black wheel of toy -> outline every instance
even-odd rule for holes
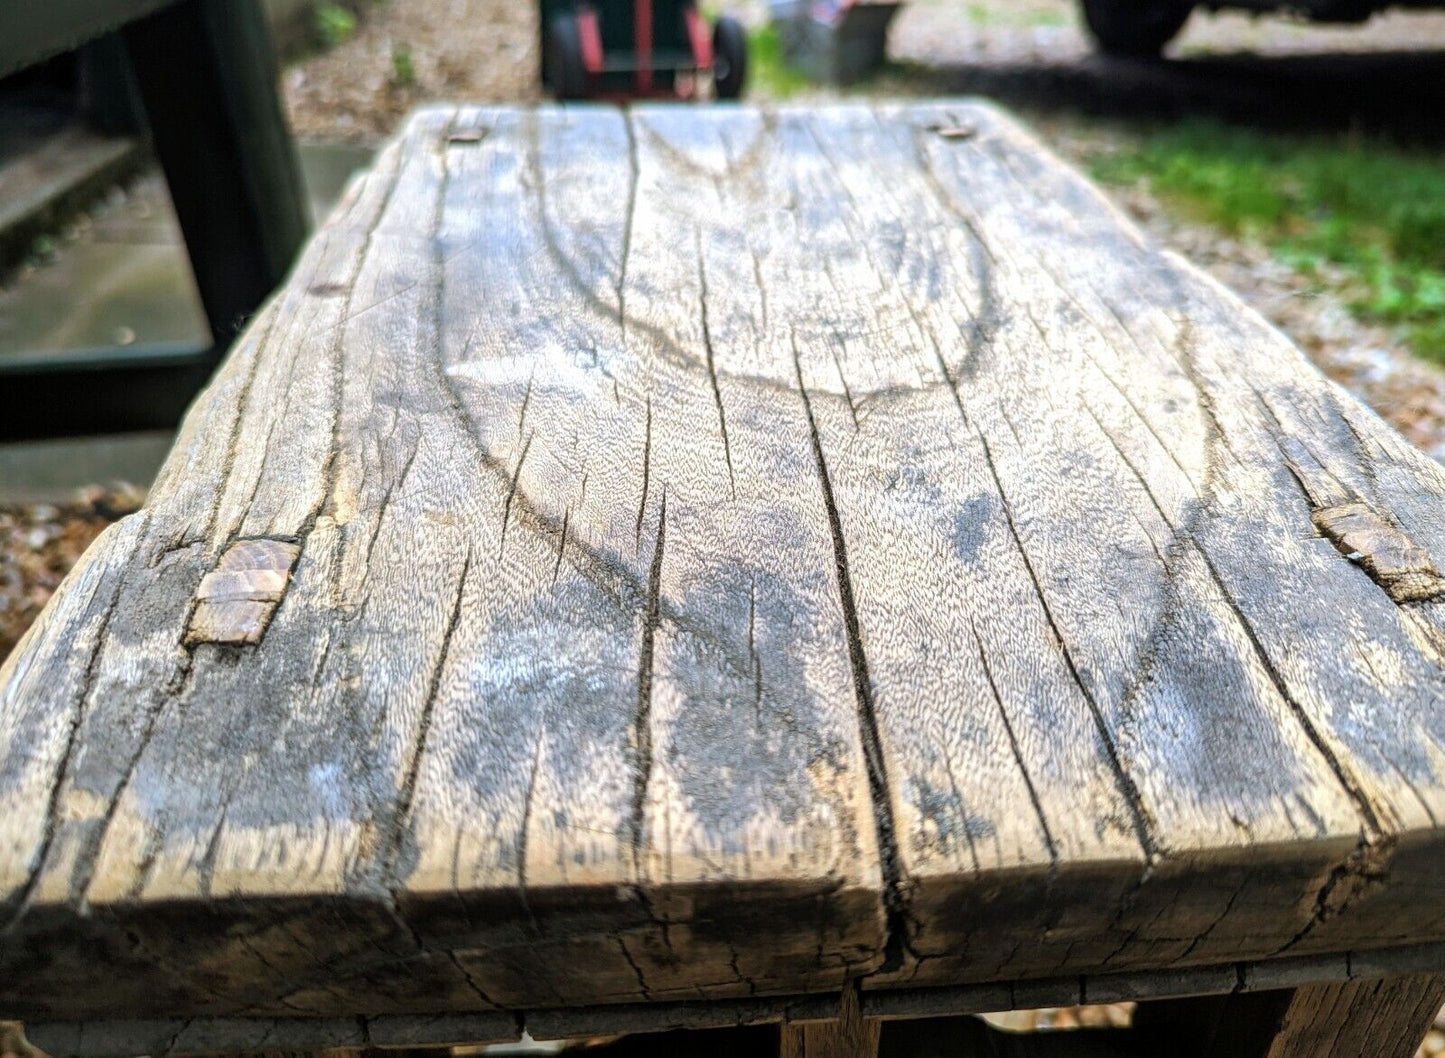
[[[582,52],[580,27],[576,15],[567,14],[555,17],[548,25],[544,64],[545,80],[559,100],[577,100],[585,97],[587,77]]]
[[[1141,58],[1157,57],[1168,42],[1182,29],[1194,6],[1191,0],[1082,0],[1083,13],[1091,35],[1105,54]]]
[[[745,87],[747,71],[747,47],[746,36],[741,24],[731,17],[724,16],[717,19],[713,34],[713,71],[715,92],[718,99],[736,99],[740,97]]]

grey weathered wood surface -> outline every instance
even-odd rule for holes
[[[1023,1001],[1057,981],[1305,956],[1337,959],[1445,936],[1442,616],[1429,579],[1445,548],[1445,474],[1311,368],[1280,334],[1185,262],[1155,250],[1090,187],[1000,113],[975,103],[806,109],[435,109],[421,112],[351,192],[193,410],[146,507],[100,539],[0,674],[0,1010],[30,1019],[380,1017],[835,991],[861,974],[864,992],[1003,980]],[[208,578],[238,540],[300,545],[278,600],[272,561],[261,585]],[[212,619],[217,598],[267,623],[258,643]]]

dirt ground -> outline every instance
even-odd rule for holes
[[[145,495],[141,491],[129,486],[91,488],[77,495],[73,501],[62,505],[42,504],[0,506],[0,659],[7,655],[39,613],[61,580],[97,535],[111,522],[139,508]]]
[[[339,46],[296,63],[285,74],[282,87],[293,130],[303,138],[372,143],[391,132],[410,109],[426,100],[530,102],[539,96],[539,20],[537,3],[514,0],[387,0],[368,6],[354,34]]]

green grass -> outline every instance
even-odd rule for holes
[[[315,10],[316,30],[323,44],[327,47],[336,47],[350,38],[356,29],[357,19],[354,12],[340,3],[322,3]]]
[[[392,82],[401,87],[409,87],[414,85],[416,81],[415,67],[413,61],[410,46],[403,42],[393,44],[391,55]]]
[[[1092,159],[1093,176],[1105,183],[1132,184],[1145,180],[1157,196],[1196,218],[1266,244],[1307,275],[1319,277],[1322,263],[1334,264],[1347,275],[1351,306],[1362,317],[1400,326],[1418,354],[1445,362],[1445,154],[1404,150],[1385,141],[1338,136],[1283,136],[1196,120],[1147,132],[1133,145],[1112,149]]]
[[[770,24],[748,29],[748,53],[749,71],[746,97],[756,100],[785,100],[805,93],[845,97],[880,97],[934,95],[936,91],[928,77],[926,68],[913,63],[887,60],[877,69],[869,72],[857,81],[846,86],[827,86],[814,81],[799,67],[789,64],[784,58],[781,40],[775,27]]]
[[[775,26],[769,24],[751,28],[748,33],[748,92],[773,99],[786,99],[812,87],[812,83],[804,73],[786,62],[783,55],[782,43]]]

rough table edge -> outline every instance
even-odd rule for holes
[[[689,1030],[824,1021],[837,1017],[838,996],[826,994],[571,1008],[337,1018],[228,1017],[35,1023],[25,1026],[30,1040],[55,1058],[120,1058],[141,1053],[160,1058],[183,1055],[337,1048],[403,1048],[512,1042],[526,1032],[538,1041],[685,1029]],[[1255,992],[1445,970],[1445,942],[1367,951],[1104,975],[863,992],[863,1016],[886,1021],[1062,1006]]]

